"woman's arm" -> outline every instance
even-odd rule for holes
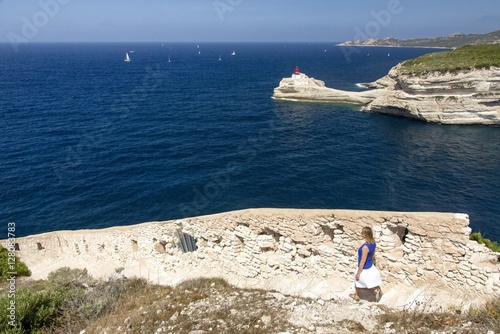
[[[358,280],[360,279],[360,275],[366,262],[369,251],[368,247],[365,244],[362,248],[362,254],[358,270],[356,276],[355,275],[356,280]]]

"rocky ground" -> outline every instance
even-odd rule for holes
[[[157,294],[157,298],[146,305],[130,309],[128,312],[109,316],[82,330],[79,334],[102,333],[187,333],[191,334],[220,333],[330,333],[334,334],[355,333],[483,333],[493,334],[493,331],[478,327],[470,322],[458,325],[447,326],[440,317],[435,316],[435,330],[419,322],[408,322],[412,326],[405,330],[390,320],[391,310],[376,303],[354,299],[349,297],[326,301],[287,296],[280,293],[261,290],[245,290],[227,286],[224,282],[213,282],[206,286],[188,284],[175,290],[163,289]],[[125,303],[121,306],[126,309]],[[408,312],[408,317],[413,316]]]
[[[336,333],[347,333],[368,331],[372,332],[377,326],[377,316],[384,312],[377,304],[364,301],[356,301],[349,299],[331,301],[315,300],[286,296],[280,293],[255,290],[229,292],[219,289],[214,282],[206,298],[199,299],[181,307],[177,304],[167,304],[176,297],[168,293],[164,299],[146,307],[142,307],[130,313],[121,323],[105,326],[91,327],[81,333],[141,333],[153,329],[153,333],[189,333],[193,334],[214,333]],[[159,316],[153,327],[145,318],[150,313]],[[200,292],[196,289],[183,291],[185,294],[194,296]]]

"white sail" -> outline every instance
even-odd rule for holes
[[[131,60],[128,53],[126,53],[124,61],[126,62],[130,62]]]
[[[231,54],[232,56],[236,55],[236,52],[233,50]]]

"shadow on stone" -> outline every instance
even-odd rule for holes
[[[382,295],[382,291],[380,288],[372,289],[364,289],[360,288],[359,290],[358,288],[358,295],[360,299],[372,302],[377,302],[381,299]]]

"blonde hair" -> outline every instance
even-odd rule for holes
[[[374,244],[375,242],[373,235],[373,232],[371,228],[369,227],[363,227],[362,232],[363,237],[364,237],[369,244]]]

